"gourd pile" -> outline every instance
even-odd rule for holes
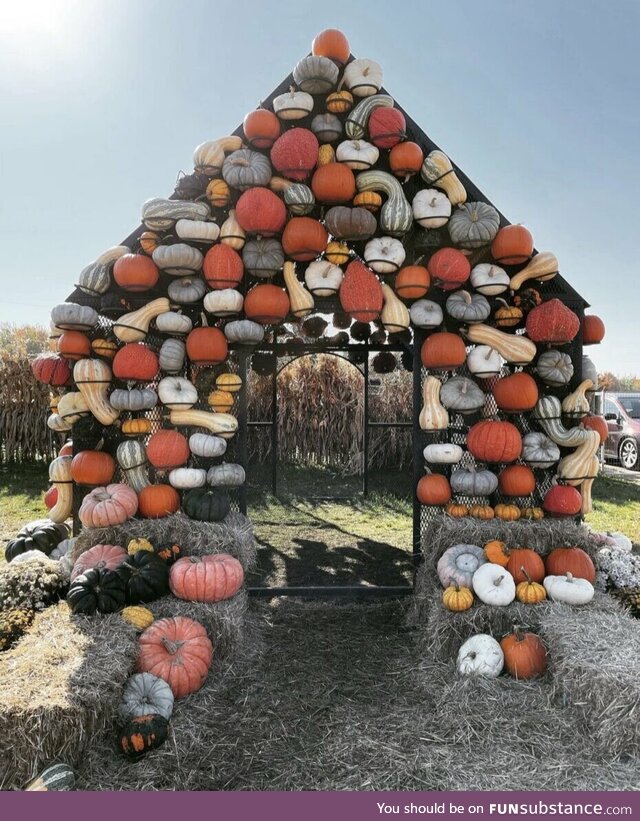
[[[59,353],[38,357],[32,364],[35,375],[56,390],[49,427],[64,434],[86,416],[95,422],[91,449],[64,453],[51,464],[52,520],[60,523],[73,511],[72,485],[96,487],[80,507],[80,518],[85,527],[119,523],[132,516],[162,517],[181,509],[192,518],[217,521],[230,509],[225,487],[244,483],[243,466],[220,462],[239,425],[233,411],[241,381],[234,371],[234,351],[270,339],[285,322],[303,336],[310,327],[316,336],[346,325],[356,339],[391,337],[421,348],[425,396],[419,424],[429,441],[424,454],[430,469],[416,488],[421,504],[447,507],[452,516],[541,517],[540,503],[551,514],[573,515],[590,510],[590,487],[597,470],[596,452],[607,425],[589,415],[588,391],[596,386],[591,379],[576,385],[571,343],[581,335],[583,344],[601,341],[605,328],[595,315],[582,321],[550,288],[559,263],[551,252],[534,253],[533,238],[524,226],[507,224],[490,203],[472,200],[448,157],[421,135],[410,141],[406,117],[382,87],[382,67],[371,59],[352,59],[345,35],[329,29],[314,39],[312,52],[294,67],[291,88],[248,115],[237,134],[201,143],[194,152],[194,172],[179,178],[173,197],[147,199],[142,208],[143,227],[125,244],[107,250],[81,271],[74,300],[54,307],[51,321]],[[466,452],[450,433],[467,430]],[[558,484],[549,490],[543,474],[555,473]],[[494,507],[482,502],[491,496],[500,503]]]

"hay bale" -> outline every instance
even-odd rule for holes
[[[30,629],[14,648],[0,654],[0,761],[0,789],[19,788],[53,758],[75,766],[80,762],[102,729],[111,722],[118,703],[122,686],[132,670],[137,653],[136,631],[117,614],[97,618],[72,617],[66,603],[60,603],[38,615]]]
[[[74,562],[79,555],[95,544],[117,544],[125,547],[132,538],[147,538],[155,545],[180,544],[184,555],[202,555],[223,552],[229,553],[240,561],[246,572],[255,566],[257,550],[251,523],[246,516],[232,511],[221,523],[210,523],[193,520],[180,513],[160,519],[132,519],[115,527],[83,529],[77,538],[73,548],[72,558]]]
[[[557,698],[574,709],[594,742],[612,759],[625,755],[640,756],[640,624],[624,612],[592,612],[586,615],[583,608],[573,608],[567,605],[559,605],[546,612],[541,620],[540,632],[550,649],[550,669]]]

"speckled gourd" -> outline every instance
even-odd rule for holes
[[[145,446],[137,440],[122,441],[118,446],[116,453],[116,457],[119,465],[125,473],[127,482],[138,494],[146,487],[151,484],[146,469],[147,458]]]

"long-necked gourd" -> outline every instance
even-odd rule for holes
[[[561,420],[561,404],[559,398],[552,396],[546,396],[540,398],[536,404],[534,414],[541,427],[553,442],[564,447],[575,448],[587,441],[587,430],[582,427],[565,428]]]
[[[119,417],[119,411],[113,408],[107,397],[107,393],[112,377],[111,367],[101,359],[81,359],[74,365],[73,378],[94,417],[105,426],[111,425]]]
[[[589,429],[584,431],[586,435],[584,441],[570,454],[561,459],[558,466],[557,476],[569,485],[578,486],[586,479],[591,478],[594,474],[590,473],[593,461],[600,446],[600,435],[597,431]]]
[[[237,136],[228,136],[214,140],[207,141],[197,146],[194,152],[194,156],[193,161],[195,170],[203,173],[209,176],[215,176],[220,172],[226,153],[238,150],[244,146],[241,138]]]
[[[452,205],[457,205],[465,202],[467,198],[466,190],[456,175],[451,162],[447,155],[438,149],[429,153],[424,160],[421,170],[421,176],[424,181],[445,191]]]
[[[161,297],[148,303],[135,311],[131,312],[120,317],[114,325],[113,330],[117,338],[124,342],[134,342],[142,340],[146,337],[151,321],[162,314],[170,311],[170,301],[165,297]]]
[[[419,418],[419,424],[421,429],[427,431],[445,430],[449,424],[449,414],[440,401],[440,396],[441,382],[435,377],[430,375],[424,380],[423,387],[423,404]]]
[[[380,230],[392,236],[403,236],[413,225],[413,214],[411,206],[406,198],[404,191],[398,179],[385,171],[369,170],[357,174],[356,183],[359,192],[368,191],[384,192],[388,197],[379,214],[379,226]]]
[[[102,294],[106,292],[110,286],[111,280],[110,271],[113,263],[126,254],[131,253],[131,249],[125,245],[118,245],[107,250],[97,257],[97,259],[85,267],[80,274],[78,284],[79,289],[86,293],[93,294]]]
[[[381,107],[392,108],[394,104],[393,98],[388,95],[381,94],[377,94],[365,98],[355,106],[349,114],[345,123],[345,133],[347,138],[356,140],[364,137],[366,133],[369,118],[374,110]]]
[[[315,304],[313,296],[303,285],[297,278],[295,270],[295,263],[286,260],[283,267],[283,271],[285,284],[289,297],[291,308],[291,313],[297,317],[302,317],[306,316],[313,311]]]
[[[73,504],[73,484],[71,472],[71,468],[72,456],[61,456],[56,458],[50,463],[49,470],[49,478],[53,485],[57,491],[57,498],[56,503],[53,508],[49,511],[49,517],[53,522],[58,523],[64,522],[72,514]]]
[[[573,418],[581,418],[585,416],[589,413],[590,407],[586,392],[593,389],[594,385],[592,379],[586,379],[578,385],[576,389],[565,397],[562,402],[562,412],[567,416]]]
[[[236,418],[230,414],[224,413],[214,413],[205,411],[189,409],[190,410],[171,410],[170,415],[171,424],[178,426],[191,426],[204,428],[216,435],[226,438],[231,438],[237,430],[238,423]]]
[[[589,467],[589,476],[580,484],[580,493],[582,498],[581,511],[582,515],[586,515],[592,512],[593,507],[592,500],[592,486],[599,471],[600,465],[599,461],[597,457],[593,457],[591,464]]]
[[[147,458],[146,450],[143,444],[137,440],[122,441],[118,446],[116,456],[118,463],[125,473],[128,484],[138,493],[151,484],[146,470]]]
[[[536,356],[537,350],[534,342],[523,336],[506,333],[485,324],[471,324],[464,333],[468,340],[476,344],[488,345],[496,351],[508,362],[516,364],[528,364]]]
[[[534,279],[541,281],[551,280],[558,273],[559,267],[558,260],[554,254],[550,252],[540,252],[532,258],[528,265],[510,279],[510,288],[514,291],[519,290],[525,282]]]
[[[381,320],[383,325],[388,332],[393,333],[400,332],[410,327],[410,314],[405,304],[400,301],[391,287],[385,283],[381,283],[383,293],[384,305],[381,314]]]

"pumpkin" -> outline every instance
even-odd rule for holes
[[[348,265],[339,291],[340,301],[343,310],[356,320],[363,322],[371,322],[379,317],[383,307],[384,297],[380,283],[374,273],[358,260],[355,260]]]
[[[472,584],[474,592],[483,603],[495,606],[505,606],[511,603],[515,598],[515,583],[513,578],[506,568],[486,561],[473,573]]]
[[[542,582],[545,575],[545,565],[539,554],[528,548],[511,548],[509,558],[506,568],[513,577],[517,584],[529,579],[538,583]]]
[[[543,583],[548,596],[554,601],[564,603],[571,605],[581,605],[589,603],[593,598],[595,594],[594,586],[587,580],[580,578],[574,578],[570,572],[565,575],[558,576],[552,575],[546,576]]]
[[[391,170],[394,174],[405,182],[411,177],[420,171],[423,160],[423,151],[417,143],[409,141],[405,141],[397,144],[392,148],[389,154],[389,163]]]
[[[222,244],[228,245],[236,250],[242,249],[245,243],[245,232],[238,222],[235,209],[230,209],[227,218],[223,223],[220,229],[220,240]]]
[[[481,345],[473,347],[467,355],[466,362],[468,370],[474,375],[483,378],[499,374],[502,369],[503,364],[503,360],[499,353],[487,345]]]
[[[367,209],[360,207],[351,208],[344,206],[334,206],[325,213],[325,226],[333,237],[339,240],[359,241],[367,239],[375,233],[377,226],[376,218]]]
[[[522,633],[518,631],[506,636],[501,640],[500,645],[504,655],[504,667],[511,676],[519,680],[526,680],[544,675],[547,667],[547,655],[546,650],[539,637],[531,632]]]
[[[324,253],[324,258],[333,264],[338,266],[346,264],[349,261],[351,254],[349,247],[345,242],[332,241],[328,243]]]
[[[215,223],[208,221],[179,219],[176,223],[175,228],[176,235],[181,239],[197,242],[204,244],[212,244],[220,237],[220,227]],[[199,267],[191,267],[190,270],[198,270],[201,266],[201,261]]]
[[[356,183],[352,170],[345,164],[336,162],[323,165],[315,170],[311,183],[311,188],[317,200],[324,203],[345,203],[350,201],[356,193]]]
[[[227,486],[236,487],[244,484],[246,478],[244,469],[240,464],[224,463],[210,468],[207,474],[207,483],[212,486]]]
[[[139,550],[125,559],[115,570],[122,580],[125,587],[127,602],[133,604],[149,602],[169,593],[169,569],[166,563],[154,553],[144,550]]]
[[[255,187],[268,185],[272,175],[271,166],[268,159],[262,153],[244,148],[231,153],[225,158],[222,168],[222,175],[225,181],[231,188],[242,191]]]
[[[202,280],[185,277],[169,284],[167,291],[170,299],[180,304],[190,304],[198,302],[202,299],[206,292],[206,285]]]
[[[43,501],[48,510],[54,507],[57,501],[58,491],[56,487],[51,487],[43,494]]]
[[[48,520],[37,520],[26,525],[19,531],[16,537],[8,541],[5,547],[5,558],[8,563],[17,556],[35,550],[40,551],[46,555],[50,555],[59,544],[69,536],[69,529],[64,523],[54,523]]]
[[[287,214],[285,206],[281,199],[269,189],[263,188],[253,188],[243,193],[237,201],[235,212],[237,221],[244,232],[248,234],[269,237],[281,233],[287,218]]]
[[[74,789],[75,783],[75,775],[73,771],[67,764],[59,762],[55,762],[45,767],[37,777],[33,779],[24,787],[24,791],[70,791]]]
[[[442,602],[446,609],[455,612],[462,612],[468,610],[473,604],[474,599],[472,591],[466,587],[461,587],[455,582],[444,590],[442,596]]]
[[[526,331],[529,338],[537,343],[565,344],[573,340],[580,329],[580,322],[576,314],[559,299],[554,298],[538,306],[528,313],[526,324]]]
[[[179,468],[172,470],[169,474],[169,481],[172,487],[179,489],[188,489],[196,487],[202,487],[206,482],[206,471],[201,468]]]
[[[109,340],[102,338],[98,338],[91,341],[91,351],[97,356],[112,360],[118,349],[117,344],[111,340]]]
[[[93,615],[95,612],[106,613],[116,612],[122,608],[126,599],[126,593],[124,583],[115,571],[102,568],[89,568],[72,582],[69,588],[66,599],[73,614]]]
[[[150,257],[155,249],[160,243],[160,236],[157,232],[151,231],[143,231],[139,239],[140,246],[142,251]]]
[[[501,267],[487,263],[482,263],[473,267],[470,274],[470,281],[475,290],[482,294],[489,296],[495,296],[506,291],[509,286],[509,276]]]
[[[345,90],[342,90],[333,92],[326,97],[326,107],[329,112],[336,114],[347,113],[353,106],[353,95],[349,92]]]
[[[487,634],[476,634],[463,643],[458,653],[456,664],[458,674],[462,676],[478,675],[489,678],[497,678],[504,668],[504,654],[498,642],[491,636]]]
[[[556,548],[549,553],[545,560],[545,565],[547,574],[561,576],[570,573],[576,578],[586,579],[593,584],[596,578],[596,572],[593,562],[587,553],[579,547],[568,547],[564,548]]]
[[[90,492],[83,500],[78,513],[81,523],[86,527],[101,527],[114,526],[122,523],[134,516],[138,508],[138,498],[134,490],[125,484],[110,484],[104,487],[99,487]]]
[[[288,92],[280,95],[274,98],[273,103],[274,111],[278,118],[286,121],[293,120],[297,120],[306,117],[313,110],[314,104],[313,96],[305,92],[295,90],[295,86],[291,86]]]
[[[329,143],[338,139],[342,133],[342,122],[338,117],[331,113],[323,113],[315,116],[312,121],[311,125],[311,129],[321,143]]]
[[[477,294],[472,294],[465,290],[460,290],[450,295],[447,299],[446,304],[446,308],[449,315],[460,322],[470,323],[481,322],[489,317],[490,311],[490,305],[484,296]]]
[[[71,465],[72,460],[70,456],[56,457],[50,464],[49,469],[49,479],[53,484],[57,491],[57,496],[55,505],[49,510],[49,517],[52,522],[57,523],[62,523],[72,514],[73,500]]]
[[[582,505],[582,500],[580,494],[575,487],[562,485],[556,485],[549,489],[545,495],[543,502],[543,510],[547,513],[554,516],[574,516],[580,513]]]
[[[108,484],[111,480],[115,471],[115,461],[112,456],[105,452],[89,450],[85,450],[77,453],[73,458],[71,464],[71,474],[73,481],[80,485],[98,486]]]
[[[194,455],[209,459],[216,458],[223,455],[227,448],[227,443],[223,438],[206,434],[196,433],[191,436],[189,440],[189,448]]]
[[[521,516],[521,512],[517,505],[500,503],[496,505],[494,509],[495,516],[505,521],[517,521]]]
[[[417,486],[416,493],[417,497],[421,504],[428,505],[445,505],[451,500],[451,487],[448,480],[445,476],[438,474],[428,474],[420,478]]]
[[[201,427],[224,438],[232,438],[236,431],[238,426],[237,418],[229,414],[214,413],[198,410],[172,410],[170,414],[170,421],[173,426],[186,426]]]
[[[491,254],[498,263],[509,265],[518,265],[524,263],[530,259],[533,253],[534,245],[533,238],[530,232],[522,225],[509,225],[500,228],[491,244]]]
[[[309,129],[301,128],[293,128],[284,132],[273,144],[270,154],[271,162],[276,170],[286,178],[296,181],[303,181],[310,175],[316,164],[317,160],[319,145],[317,137]]]
[[[567,384],[571,381],[574,371],[573,364],[570,356],[566,353],[551,349],[541,354],[536,363],[536,372],[546,384],[559,387]]]
[[[152,484],[143,488],[138,496],[139,508],[140,515],[144,518],[151,518],[155,519],[162,518],[177,512],[180,507],[180,495],[174,488],[169,485],[163,484]]]
[[[57,345],[58,352],[63,357],[74,361],[91,355],[91,344],[89,339],[84,333],[77,331],[67,331],[58,338]]]
[[[400,110],[395,108],[379,107],[372,111],[368,120],[368,126],[369,136],[374,145],[383,149],[390,149],[399,143],[404,139],[406,132],[406,122],[404,116]]]
[[[521,509],[521,517],[528,520],[535,521],[539,521],[544,518],[544,511],[539,507],[529,507]]]
[[[425,158],[421,170],[421,178],[431,186],[435,186],[445,191],[452,205],[456,205],[465,202],[467,195],[464,187],[456,175],[450,160],[441,150],[432,150]]]
[[[232,289],[242,281],[244,270],[243,260],[240,256],[231,246],[224,244],[217,244],[208,250],[204,258],[203,273],[209,287],[215,290],[221,290]]]
[[[156,406],[158,399],[157,394],[151,389],[146,388],[142,389],[117,389],[113,391],[109,398],[109,402],[113,408],[119,411],[127,411],[132,412],[151,409]]]
[[[357,194],[353,199],[353,205],[364,208],[375,214],[381,207],[383,203],[383,200],[381,196],[375,192],[369,191],[368,191]]]
[[[285,291],[280,287],[269,284],[255,285],[247,294],[244,303],[245,314],[250,319],[263,325],[278,324],[287,316],[290,306],[289,299]]]
[[[350,55],[350,48],[349,43],[345,35],[340,31],[336,29],[326,29],[319,33],[314,39],[312,43],[311,50],[313,55],[325,57],[335,62],[338,66],[342,66],[346,64]]]
[[[608,426],[606,421],[602,416],[587,415],[582,420],[581,424],[587,429],[597,431],[600,437],[600,443],[604,444],[609,436]]]
[[[395,273],[400,267],[404,261],[405,257],[405,251],[401,242],[395,238],[389,237],[378,237],[368,241],[365,247],[364,254],[364,258],[367,265],[379,274],[388,274]]]
[[[521,412],[533,410],[538,400],[539,396],[536,382],[528,373],[518,372],[502,378],[493,385],[492,390],[497,405],[500,410],[511,412]]]
[[[514,305],[509,305],[504,299],[498,299],[498,302],[503,304],[494,313],[494,321],[497,327],[514,327],[519,324],[523,317],[523,311],[518,307]]]
[[[504,542],[499,540],[491,540],[484,545],[483,552],[485,557],[488,562],[499,565],[503,567],[507,567],[510,556],[510,551]]]
[[[255,277],[262,278],[271,278],[283,267],[284,259],[284,254],[281,243],[273,238],[258,237],[247,242],[243,250],[243,260],[246,270]]]
[[[228,345],[224,333],[217,327],[199,327],[190,332],[186,340],[186,351],[191,363],[210,366],[219,364],[228,358]]]
[[[430,285],[430,276],[426,267],[419,265],[410,265],[402,268],[398,273],[395,280],[394,285],[395,290],[398,295],[407,300],[416,299],[425,295]]]
[[[145,672],[132,675],[126,682],[119,708],[120,715],[123,719],[157,714],[169,721],[173,711],[174,697],[170,687],[164,680],[150,673]]]
[[[509,422],[488,420],[483,420],[473,425],[467,434],[467,447],[474,457],[482,462],[498,463],[515,461],[520,455],[522,447],[522,440],[518,429]]]
[[[119,732],[119,746],[123,753],[130,758],[136,759],[148,752],[161,746],[166,740],[168,736],[168,721],[163,717],[157,714],[150,714],[129,719]]]
[[[458,544],[446,549],[438,561],[437,566],[438,578],[444,588],[455,583],[462,587],[470,588],[473,576],[477,569],[486,562],[482,549],[476,545]]]
[[[301,59],[293,69],[293,80],[303,92],[314,94],[325,93],[336,85],[338,77],[338,67],[328,58],[312,54]]]
[[[360,58],[354,60],[346,66],[343,76],[343,81],[351,93],[359,97],[368,97],[375,94],[381,88],[383,80],[383,74],[382,67],[376,62],[370,59],[364,58]]]
[[[226,324],[224,330],[225,335],[229,342],[251,346],[259,344],[264,338],[265,333],[263,327],[259,324],[250,320],[238,320]]]
[[[192,274],[202,269],[203,259],[202,253],[197,249],[192,246],[185,243],[176,243],[171,245],[160,245],[153,253],[153,261],[159,269],[173,276],[182,276]]]
[[[454,290],[469,279],[471,269],[468,259],[462,252],[452,248],[442,248],[434,253],[429,260],[427,266],[432,279],[444,290]]]
[[[179,599],[212,603],[232,598],[242,586],[244,579],[244,572],[241,564],[237,559],[225,553],[220,553],[215,555],[195,556],[187,557],[180,559],[171,567],[170,576],[170,582],[171,592]]]
[[[305,282],[310,292],[315,296],[330,296],[338,292],[343,279],[343,273],[342,269],[328,260],[324,259],[311,262],[307,267],[305,271]]]
[[[286,255],[297,261],[310,261],[320,255],[326,247],[328,240],[328,236],[325,228],[320,222],[309,217],[294,217],[289,220],[284,230],[282,238],[282,246]]]
[[[230,504],[228,496],[210,488],[198,488],[187,491],[184,495],[182,507],[185,514],[190,518],[202,521],[215,522],[223,520],[229,512]]]
[[[379,156],[379,149],[368,142],[363,140],[345,140],[338,145],[335,155],[335,161],[343,164],[354,170],[360,171],[370,169],[377,163]]]
[[[546,591],[543,585],[531,579],[524,569],[525,580],[517,584],[516,589],[516,597],[519,602],[526,604],[535,604],[539,603],[547,598]]]
[[[187,316],[178,312],[169,311],[162,314],[156,318],[156,327],[159,332],[181,336],[189,333],[192,328],[192,320]]]
[[[458,445],[450,443],[444,443],[438,444],[434,443],[426,446],[423,451],[423,456],[426,462],[433,464],[456,464],[462,459],[463,453],[462,448]]]
[[[140,537],[142,538],[135,538],[128,541],[127,548],[127,554],[132,555],[140,551],[155,552],[153,544],[148,539]]]
[[[118,351],[112,362],[112,370],[115,377],[124,381],[132,381],[146,383],[152,382],[158,374],[159,362],[157,355],[147,346],[141,343],[128,343]]]
[[[149,433],[151,429],[151,422],[147,419],[134,418],[132,419],[123,421],[121,427],[121,432],[126,436],[143,436]]]
[[[439,304],[433,301],[424,299],[420,299],[411,306],[410,311],[411,322],[416,326],[422,328],[434,328],[440,326],[443,321],[443,311]]]
[[[463,365],[466,360],[466,349],[463,339],[456,334],[447,332],[437,332],[426,338],[421,348],[421,360],[424,367],[430,370],[453,370]]]
[[[455,470],[452,474],[450,482],[453,492],[467,496],[488,496],[495,492],[498,486],[498,478],[491,472],[487,470],[477,470],[473,468]]]
[[[495,237],[499,229],[500,217],[496,209],[487,203],[481,202],[466,202],[459,205],[450,218],[448,225],[449,233],[453,242],[463,248],[474,249],[489,244]]]
[[[215,290],[206,295],[203,302],[205,310],[215,316],[230,316],[239,313],[242,309],[243,301],[243,297],[240,292],[230,288]]]
[[[403,188],[397,179],[387,172],[376,170],[370,170],[358,174],[356,181],[358,192],[375,191],[386,194],[386,201],[380,210],[379,219],[380,230],[393,237],[402,236],[411,229],[413,222],[413,215],[411,207],[405,196]]]
[[[588,345],[599,344],[603,339],[605,335],[605,327],[603,321],[597,315],[585,315],[583,322],[583,345]]]
[[[206,188],[206,198],[212,206],[219,208],[223,208],[228,205],[231,197],[231,193],[227,182],[221,179],[213,179],[208,184]]]
[[[206,679],[213,656],[213,647],[203,626],[194,620],[180,616],[156,621],[139,637],[140,651],[138,659],[138,672],[147,672],[157,676],[168,683],[175,698],[181,698],[199,690]]]
[[[52,387],[61,387],[70,383],[71,377],[71,369],[66,360],[56,354],[40,354],[33,359],[31,363],[31,371],[37,380]]]
[[[216,411],[225,413],[232,409],[234,402],[234,398],[232,394],[226,391],[217,389],[211,392],[210,392],[207,398],[207,404]]]
[[[161,346],[159,354],[159,366],[162,371],[175,374],[180,372],[183,368],[186,355],[186,348],[185,344],[182,340],[174,339],[165,339]],[[148,406],[153,408],[153,405]]]
[[[571,419],[581,419],[589,413],[590,407],[589,399],[587,397],[587,392],[593,389],[594,385],[590,379],[586,379],[578,385],[576,389],[566,396],[562,401],[561,408],[564,415]]]
[[[158,470],[170,470],[185,464],[189,457],[189,446],[185,437],[177,431],[163,429],[154,433],[149,440],[146,450],[149,462]]]
[[[490,520],[494,518],[495,514],[494,510],[491,506],[487,505],[476,505],[471,506],[469,510],[469,515],[475,518],[482,520]]]
[[[98,323],[98,314],[95,309],[90,306],[67,302],[55,306],[51,311],[51,321],[58,328],[64,330],[79,330],[83,331],[90,330]]]
[[[454,518],[463,518],[469,515],[469,507],[466,505],[450,502],[445,509],[446,514]]]
[[[445,382],[442,386],[440,393],[440,401],[447,409],[463,413],[472,413],[483,407],[485,400],[485,395],[474,381],[466,377],[453,377]]]
[[[560,459],[560,451],[557,445],[543,433],[539,432],[528,432],[523,438],[522,460],[535,467],[546,468],[550,467]]]

